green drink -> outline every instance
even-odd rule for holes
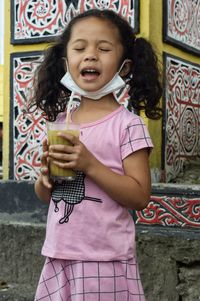
[[[68,125],[65,123],[52,122],[52,123],[49,122],[47,126],[48,140],[48,144],[51,145],[59,145],[57,144],[66,145],[72,145],[70,142],[62,137],[58,136],[58,133],[63,133],[72,135],[78,137],[80,132],[79,129],[79,125],[70,123]],[[57,179],[73,180],[76,176],[76,172],[72,169],[62,168],[58,166],[53,163],[53,160],[50,159],[49,165],[50,169],[50,174],[52,178]],[[65,161],[60,161],[63,162]]]

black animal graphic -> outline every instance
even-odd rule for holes
[[[64,215],[59,221],[60,224],[66,223],[69,221],[69,217],[73,211],[74,206],[80,203],[84,200],[86,200],[98,202],[102,202],[100,199],[87,196],[85,196],[85,183],[84,185],[85,174],[82,172],[77,172],[76,178],[74,180],[70,181],[64,181],[66,180],[59,181],[55,181],[53,193],[52,191],[52,199],[55,205],[55,212],[59,212],[58,203],[62,201],[66,202],[65,203],[65,206]]]

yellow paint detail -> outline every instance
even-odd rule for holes
[[[3,122],[3,65],[0,65],[0,122]]]

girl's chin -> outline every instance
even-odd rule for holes
[[[102,88],[102,86],[92,85],[80,85],[79,87],[83,90],[87,92],[95,92]]]

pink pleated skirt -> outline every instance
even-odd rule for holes
[[[66,260],[47,258],[46,259],[41,275],[35,297],[35,301],[145,301],[144,293],[142,287],[137,264],[134,258],[130,260],[124,261],[99,262]]]

